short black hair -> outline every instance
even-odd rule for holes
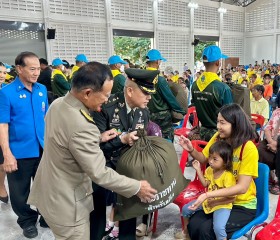
[[[40,64],[48,65],[48,61],[46,59],[42,58],[39,59]]]
[[[253,86],[252,91],[253,89],[260,92],[261,92],[262,96],[264,93],[265,89],[263,85],[258,84],[258,85]]]
[[[216,141],[209,149],[209,154],[217,153],[223,160],[225,166],[225,170],[230,171],[232,171],[232,164],[233,154],[233,150],[230,144],[229,144],[225,141],[221,140],[223,141]]]
[[[18,65],[19,65],[23,67],[26,66],[25,59],[26,58],[30,57],[34,57],[38,58],[38,57],[35,53],[27,51],[23,52],[22,52],[16,57],[15,62],[16,67]]]
[[[79,69],[74,76],[72,82],[72,88],[78,91],[80,91],[86,88],[90,88],[97,92],[102,90],[103,85],[106,80],[113,80],[113,76],[110,69],[107,65],[97,62],[90,62],[80,68]]]
[[[269,77],[271,80],[271,75],[269,74],[264,74],[263,78]]]

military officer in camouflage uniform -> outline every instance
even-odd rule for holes
[[[185,114],[185,112],[180,106],[172,92],[165,78],[159,75],[158,80],[156,87],[156,93],[152,95],[152,100],[149,102],[148,107],[149,108],[151,121],[155,122],[157,124],[161,127],[163,137],[168,140],[173,141],[174,137],[174,133],[171,110],[172,111],[180,113]],[[162,61],[166,61],[166,59],[162,57],[160,52],[156,49],[152,49],[146,54],[147,62],[147,70],[155,70],[159,69],[159,67]]]
[[[149,114],[147,106],[152,94],[155,93],[155,84],[157,80],[158,70],[150,71],[139,69],[129,69],[131,68],[125,70],[128,77],[125,83],[124,91],[110,96],[108,102],[102,106],[102,112],[93,112],[92,115],[101,133],[113,128],[118,134],[119,136],[105,143],[101,143],[100,147],[103,151],[107,161],[107,166],[115,169],[117,162],[120,157],[121,150],[128,145],[132,145],[138,139],[136,129],[140,128],[142,129],[147,126],[149,119]],[[105,232],[106,214],[106,193],[104,189],[94,184],[94,201],[95,209],[91,216],[91,240],[101,240]],[[130,240],[136,239],[135,233],[136,225],[136,218],[126,220],[120,222],[119,240],[124,240],[125,239]]]

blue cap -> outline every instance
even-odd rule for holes
[[[76,59],[76,61],[88,63],[89,62],[86,56],[87,55],[82,54],[78,54],[75,59]]]
[[[60,64],[66,65],[67,63],[63,61],[59,58],[57,58],[52,61],[52,66],[57,66],[62,65]]]
[[[108,60],[108,63],[111,65],[120,63],[123,64],[129,64],[127,62],[123,60],[120,56],[116,55],[111,56]]]
[[[6,63],[4,63],[4,65],[6,68],[7,69],[11,69],[12,67],[12,66]]]
[[[159,50],[155,49],[150,49],[152,50],[149,50],[146,56],[146,57],[148,60],[149,61],[155,61],[160,60],[164,62],[168,61],[164,58],[162,56]]]
[[[217,46],[216,45],[212,45],[205,48],[202,55],[203,62],[214,62],[219,60],[220,59],[226,59],[229,57],[223,54],[222,55],[221,49]],[[207,59],[204,59],[205,58]]]

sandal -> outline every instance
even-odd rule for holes
[[[278,195],[280,194],[280,188],[278,184],[274,184],[276,185],[272,185],[269,190],[271,194]]]
[[[139,237],[145,236],[147,227],[147,225],[142,223],[138,225],[136,229],[136,236]],[[148,231],[147,231],[149,234],[152,230],[152,227],[149,227]]]

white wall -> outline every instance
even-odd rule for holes
[[[246,37],[245,43],[245,47],[244,47],[246,55],[246,63],[250,63],[254,64],[256,60],[260,63],[262,59],[268,60],[272,60],[271,59],[273,55],[273,48],[271,47],[271,43],[272,43],[274,39],[273,35],[269,35],[267,36],[260,36],[250,37]]]
[[[279,17],[280,0],[259,0],[250,5],[246,8],[245,17],[245,36],[244,40],[245,44],[244,53],[245,64],[254,63],[256,60],[260,62],[263,59],[268,60],[272,63],[280,63],[280,44],[279,40],[280,28],[280,15]]]
[[[75,55],[79,53],[84,53],[88,56],[90,60],[96,60],[106,63],[109,56],[113,54],[112,29],[119,29],[153,31],[155,34],[155,45],[166,57],[169,61],[164,65],[172,65],[174,69],[178,69],[181,72],[185,62],[189,63],[193,57],[192,54],[193,49],[191,43],[194,39],[194,35],[202,35],[219,36],[223,51],[230,56],[239,58],[243,63],[244,33],[244,8],[220,3],[207,0],[195,0],[199,4],[199,8],[194,10],[194,17],[190,20],[190,14],[191,10],[188,7],[189,0],[165,0],[156,4],[154,0],[128,0],[124,2],[117,0],[6,0],[0,2],[0,20],[11,21],[24,21],[29,22],[44,23],[47,28],[56,28],[56,38],[53,40],[46,40],[46,48],[47,56],[49,61],[56,57],[60,57],[68,60],[73,64]],[[221,6],[228,9],[221,22],[220,14],[217,10]],[[193,21],[193,31],[191,32],[190,25],[192,19]]]

